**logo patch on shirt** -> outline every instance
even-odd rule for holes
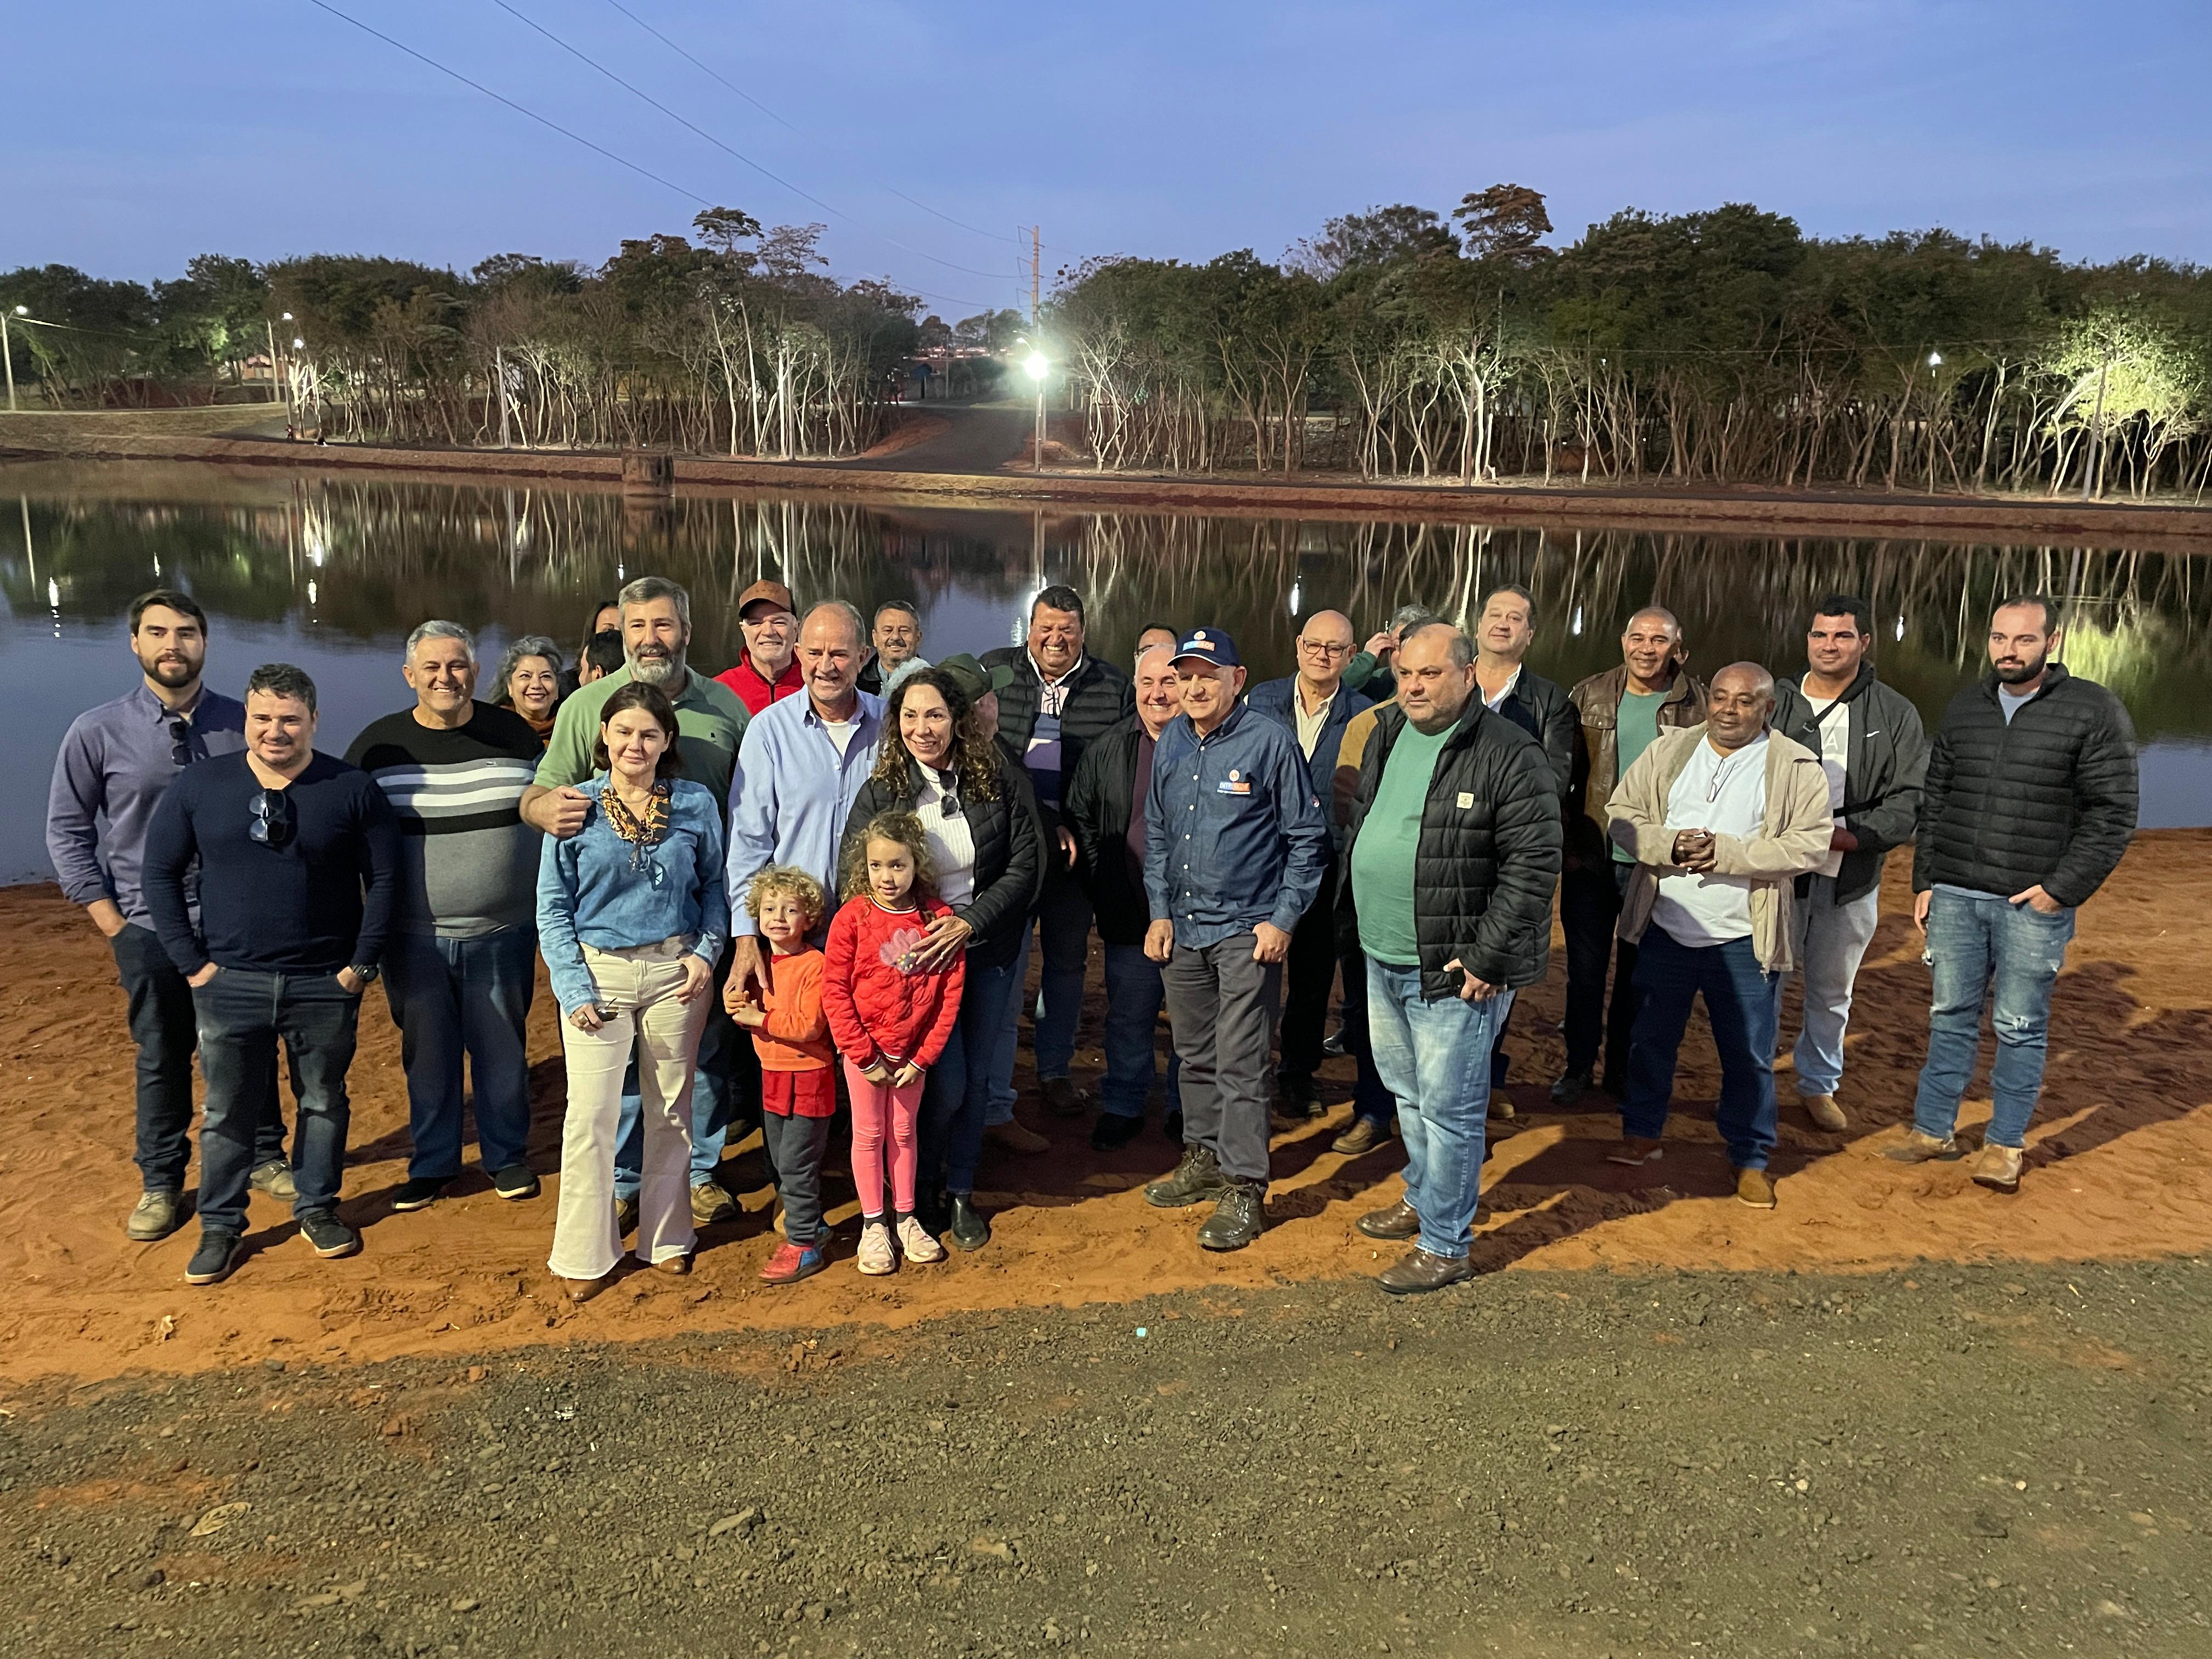
[[[1469,809],[1474,805],[1474,797],[1471,792],[1458,792],[1456,798],[1456,805],[1462,809]]]

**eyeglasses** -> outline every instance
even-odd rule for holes
[[[1299,649],[1334,658],[1350,654],[1354,647],[1350,644],[1311,641],[1301,638],[1296,642]]]
[[[249,839],[275,849],[286,846],[293,837],[295,825],[289,791],[264,789],[256,793],[248,805],[252,821],[248,825]]]
[[[167,731],[173,741],[171,758],[173,765],[182,768],[190,764],[193,758],[190,746],[190,723],[183,718],[175,716],[167,722]]]

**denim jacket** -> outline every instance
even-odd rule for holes
[[[605,774],[578,787],[594,803],[580,833],[563,841],[547,836],[541,854],[537,917],[541,950],[564,1016],[596,1000],[598,991],[580,947],[615,950],[646,945],[678,935],[694,939],[693,952],[712,965],[719,959],[729,933],[720,813],[714,796],[703,786],[681,778],[673,783],[667,835],[633,861],[634,846],[616,835],[596,804],[609,784]]]
[[[1332,854],[1329,828],[1295,739],[1281,725],[1240,702],[1212,732],[1201,738],[1187,716],[1177,716],[1163,732],[1156,746],[1146,824],[1146,888],[1152,920],[1173,920],[1178,945],[1200,950],[1265,921],[1291,933],[1316,896]]]

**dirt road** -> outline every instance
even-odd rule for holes
[[[948,1317],[896,1335],[850,1327],[339,1366],[315,1364],[304,1340],[221,1375],[17,1396],[0,1431],[0,1611],[17,1656],[651,1656],[833,1659],[855,1656],[1546,1656],[1546,1659],[2082,1655],[2199,1659],[2212,1650],[2205,1584],[2212,1271],[2199,1262],[1919,1269],[1869,1274],[1498,1275],[1412,1306],[1349,1285],[1178,1294],[1124,1306]],[[681,1306],[693,1291],[664,1279],[653,1295]]]

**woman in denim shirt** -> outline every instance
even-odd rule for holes
[[[635,1042],[645,1145],[635,1254],[662,1271],[687,1273],[696,1240],[689,1200],[689,1104],[700,1036],[710,1005],[713,969],[729,933],[720,808],[708,788],[678,777],[677,714],[657,687],[633,682],[605,703],[594,757],[602,775],[580,787],[592,804],[581,830],[569,839],[546,838],[540,860],[538,920],[541,947],[562,1013],[568,1089],[557,1219],[549,1266],[580,1302],[596,1293],[622,1255],[612,1182],[623,1074]]]

